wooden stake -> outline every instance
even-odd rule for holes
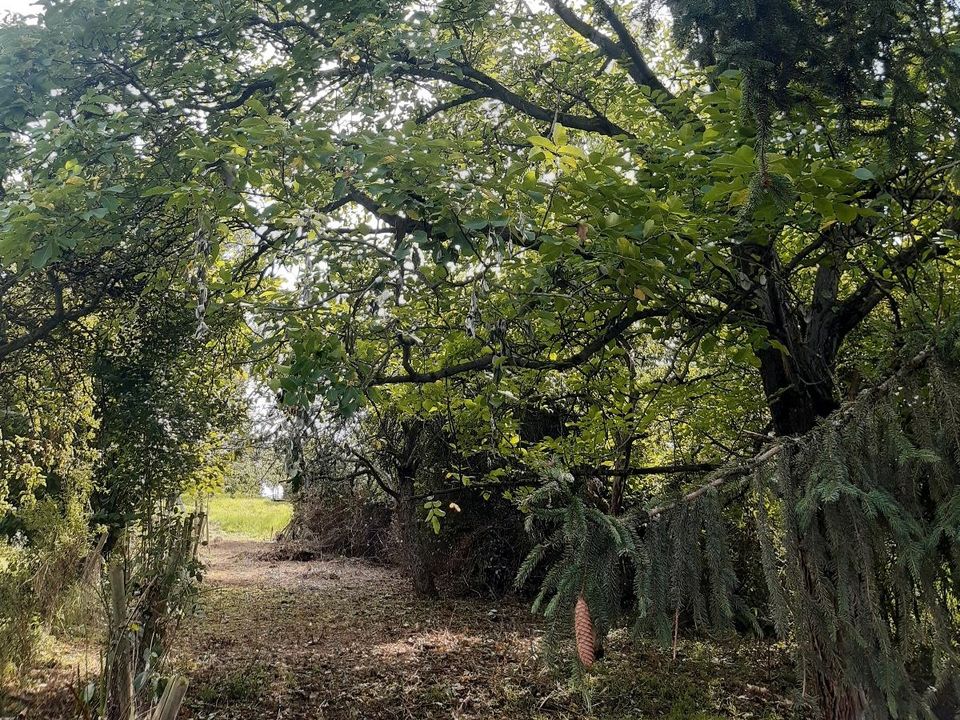
[[[118,559],[111,564],[109,572],[109,581],[111,596],[111,629],[117,636],[113,659],[109,697],[109,720],[135,720],[135,708],[132,665],[133,661],[128,626],[124,570],[122,560]]]

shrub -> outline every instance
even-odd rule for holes
[[[39,615],[32,595],[29,591],[30,575],[25,549],[17,543],[5,543],[0,549],[0,681],[5,682],[14,679],[22,667],[32,662],[40,631]]]
[[[34,660],[39,641],[57,620],[64,603],[80,580],[85,557],[89,551],[88,533],[79,504],[71,501],[61,504],[50,496],[28,503],[18,516],[22,529],[10,540],[0,545],[0,679],[8,681]]]
[[[293,516],[289,525],[280,535],[278,552],[281,556],[299,559],[307,559],[324,555],[339,555],[351,557],[383,558],[388,551],[391,511],[384,503],[354,495],[340,495],[301,492],[295,503]]]
[[[147,524],[128,529],[110,558],[110,568],[104,588],[107,621],[106,636],[101,652],[101,674],[83,698],[88,717],[125,717],[128,708],[141,709],[153,707],[173,684],[182,685],[183,680],[168,675],[165,667],[167,655],[180,620],[195,609],[202,567],[197,558],[202,526],[202,516],[168,509],[155,514]],[[181,692],[173,705],[178,706],[183,696]]]
[[[496,495],[484,500],[481,493],[466,488],[454,494],[444,496],[444,507],[448,508],[439,532],[422,545],[431,556],[427,559],[441,593],[453,596],[475,595],[488,598],[498,598],[511,591],[516,573],[531,544],[524,530],[522,517],[512,502]],[[451,504],[460,510],[450,511]],[[426,525],[421,523],[427,533]]]

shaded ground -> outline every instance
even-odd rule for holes
[[[69,638],[47,639],[47,645],[41,653],[43,659],[41,664],[29,670],[18,687],[0,687],[0,720],[11,718],[35,720],[66,720],[77,715],[76,692],[80,692],[88,679],[99,672],[99,665],[96,629],[90,628],[90,636],[86,638]]]
[[[390,718],[574,718],[588,715],[582,700],[548,674],[537,654],[538,624],[523,605],[460,600],[427,602],[413,597],[405,581],[393,569],[356,560],[298,562],[269,560],[267,542],[220,538],[209,545],[201,614],[189,621],[180,634],[175,661],[190,675],[191,685],[183,717],[201,720]],[[728,649],[712,644],[683,644],[675,661],[669,652],[648,646],[625,652],[624,643],[614,640],[597,676],[592,706],[598,718],[785,718],[791,703],[785,698],[793,680],[776,651],[768,646],[738,644]]]
[[[541,626],[523,604],[462,600],[425,601],[414,597],[405,580],[392,568],[357,560],[295,562],[269,560],[270,543],[221,536],[203,550],[207,567],[199,614],[186,620],[176,641],[173,663],[191,679],[182,720],[393,720],[509,718],[519,720],[560,720],[589,717],[605,720],[660,718],[667,720],[785,719],[805,716],[790,700],[794,678],[777,647],[759,643],[681,643],[677,654],[653,645],[631,645],[622,635],[609,640],[606,657],[591,675],[590,705],[563,680],[550,676],[537,652]],[[48,654],[49,662],[31,672],[24,687],[0,697],[0,719],[61,720],[76,717],[74,695],[97,670],[96,645],[60,642]]]

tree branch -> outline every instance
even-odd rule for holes
[[[55,330],[63,324],[77,320],[95,311],[99,306],[104,296],[105,292],[100,292],[89,302],[67,311],[63,305],[62,290],[57,284],[54,289],[55,310],[46,320],[32,330],[5,343],[0,346],[0,361],[4,360],[9,355],[47,337]]]
[[[599,48],[609,58],[617,62],[623,67],[638,86],[650,88],[652,105],[676,127],[695,119],[689,110],[678,107],[675,96],[654,73],[645,60],[633,36],[616,14],[612,7],[602,0],[597,1],[596,6],[601,15],[617,35],[619,43],[585,21],[561,0],[547,0],[550,7],[566,25]]]
[[[231,110],[241,106],[256,93],[260,91],[271,91],[277,86],[274,80],[266,78],[261,78],[252,82],[248,85],[239,90],[235,97],[215,103],[197,103],[186,105],[191,109],[207,111],[207,112]]]
[[[668,502],[646,510],[648,520],[652,520],[671,509],[685,503],[693,502],[708,492],[719,487],[731,479],[746,475],[763,465],[793,443],[797,442],[798,437],[783,437],[777,439],[748,460],[739,464],[729,464],[720,468],[711,474],[708,481],[674,501]],[[823,424],[829,423],[836,427],[840,427],[852,418],[857,407],[868,400],[884,394],[900,383],[907,374],[924,366],[933,355],[933,346],[928,346],[903,364],[882,383],[865,389],[859,393],[855,399],[839,408],[832,414],[823,420]]]
[[[469,92],[449,101],[443,102],[438,104],[429,110],[419,115],[416,119],[416,124],[421,124],[425,122],[436,115],[456,107],[482,99],[486,99],[484,95],[478,92]]]
[[[421,64],[416,60],[408,60],[405,68],[398,70],[396,74],[402,75],[406,73],[417,77],[441,80],[460,87],[480,96],[498,101],[534,119],[546,122],[556,121],[566,127],[609,136],[623,136],[634,138],[633,134],[602,115],[588,116],[555,111],[536,104],[511,90],[494,78],[464,62],[451,61],[460,73],[448,72],[437,68],[433,65]]]
[[[944,254],[948,249],[944,246],[937,246],[929,235],[913,243],[910,247],[900,251],[878,274],[868,278],[858,289],[838,306],[831,320],[830,325],[837,347],[851,331],[857,327],[888,294],[890,289],[896,283],[881,276],[883,269],[889,270],[896,276],[919,264],[933,254]]]
[[[493,368],[495,361],[501,367],[541,370],[566,370],[583,364],[627,330],[631,325],[640,320],[665,315],[667,310],[660,308],[635,311],[622,317],[618,320],[610,323],[606,331],[572,355],[554,361],[488,354],[472,360],[426,372],[408,372],[400,375],[374,376],[368,380],[367,385],[372,386],[409,383],[418,384],[426,384],[458,375]]]
[[[622,469],[610,468],[599,468],[595,469],[583,468],[577,470],[574,474],[602,476],[603,477],[625,477],[667,474],[679,474],[717,471],[721,466],[716,463],[689,463],[681,464],[635,467]]]

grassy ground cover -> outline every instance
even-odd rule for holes
[[[227,535],[257,539],[271,539],[288,524],[292,513],[292,505],[287,502],[280,502],[258,497],[232,497],[224,495],[215,495],[209,501],[208,508],[211,530]]]

